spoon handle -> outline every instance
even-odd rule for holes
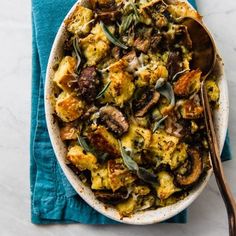
[[[206,89],[203,80],[201,87],[201,97],[204,109],[205,121],[208,136],[208,140],[210,151],[212,164],[216,180],[223,199],[227,210],[228,217],[229,231],[229,235],[232,236],[236,236],[236,205],[234,197],[228,184],[224,173],[219,151],[218,142],[216,136],[212,115],[211,109],[210,107]]]

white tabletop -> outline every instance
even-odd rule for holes
[[[99,236],[132,235],[179,236],[187,235],[196,236],[220,236],[227,235],[227,218],[224,206],[213,177],[206,189],[202,194],[192,205],[189,210],[189,223],[184,225],[170,224],[161,224],[142,227],[122,225],[123,226],[93,226],[74,224],[76,225],[34,226],[30,222],[29,164],[30,101],[31,75],[31,17],[30,0],[1,0],[0,9],[0,110],[0,154],[1,158],[0,171],[0,236],[23,235],[23,236],[46,235],[72,235],[87,236],[94,235]],[[229,122],[232,150],[235,154],[236,150],[236,56],[236,0],[197,0],[199,9],[211,31],[214,35],[225,63],[226,74],[229,82],[230,102],[230,117]],[[225,171],[236,197],[236,156],[235,159],[224,164]]]

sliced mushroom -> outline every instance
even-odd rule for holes
[[[143,117],[158,101],[160,97],[160,95],[157,91],[151,90],[148,91],[143,93],[139,99],[135,100],[134,99],[133,105],[135,111],[136,109],[135,116],[138,117]]]
[[[203,170],[203,162],[199,152],[197,149],[196,149],[193,148],[188,150],[188,154],[190,158],[191,164],[191,172],[186,175],[177,174],[175,179],[177,184],[182,187],[188,187],[192,185],[198,181],[200,177]]]
[[[146,38],[143,39],[139,37],[134,41],[134,47],[138,50],[145,53],[147,52],[150,46],[151,40]]]
[[[97,18],[107,24],[111,23],[112,21],[116,21],[116,20],[120,15],[120,11],[118,10],[106,10],[104,11],[97,11]]]
[[[112,204],[110,205],[116,204],[128,198],[129,197],[129,193],[126,191],[116,191],[115,193],[110,191],[95,191],[94,193],[96,198],[100,201],[105,203],[108,204]]]
[[[92,67],[87,67],[81,71],[81,73],[78,80],[78,95],[81,96],[82,99],[89,103],[93,102],[95,99],[97,94],[97,90],[99,83],[99,79],[96,71],[96,67],[94,66],[90,66]]]
[[[101,108],[100,109],[100,121],[112,132],[116,135],[119,136],[123,135],[124,133],[128,131],[129,125],[126,119],[122,113],[116,108],[112,106],[105,106]]]
[[[150,48],[155,52],[156,52],[161,42],[162,38],[163,37],[159,34],[154,36],[151,38]]]

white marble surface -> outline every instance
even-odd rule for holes
[[[191,206],[189,212],[189,223],[185,225],[163,224],[142,227],[132,226],[97,226],[73,225],[35,226],[30,223],[29,168],[29,145],[30,111],[31,65],[31,17],[30,0],[9,0],[5,1],[1,0],[0,7],[0,86],[1,90],[0,97],[0,154],[1,158],[0,171],[0,236],[23,235],[25,236],[30,235],[98,235],[108,236],[122,235],[137,236],[141,235],[170,236],[181,236],[185,235],[198,236],[206,235],[211,236],[220,236],[227,235],[227,219],[225,209],[213,177],[208,186],[201,196]],[[198,0],[199,9],[211,31],[215,37],[225,63],[226,74],[229,82],[230,102],[230,118],[229,123],[233,153],[236,153],[236,76],[236,0]],[[232,161],[224,163],[225,172],[236,196],[236,158]]]

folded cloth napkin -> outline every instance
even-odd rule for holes
[[[85,203],[78,195],[67,180],[58,164],[52,147],[50,141],[45,121],[44,100],[44,86],[47,64],[52,44],[58,29],[65,16],[76,1],[74,0],[32,0],[32,47],[33,51],[32,56],[32,105],[31,124],[30,163],[30,178],[31,200],[31,217],[32,223],[39,224],[66,223],[80,222],[86,224],[112,224],[116,222],[108,218],[97,212]],[[182,212],[166,222],[181,223],[186,223],[186,211]],[[222,156],[223,161],[231,158],[230,151],[229,140],[227,135],[224,150]],[[190,0],[191,4],[196,7],[194,0]]]

